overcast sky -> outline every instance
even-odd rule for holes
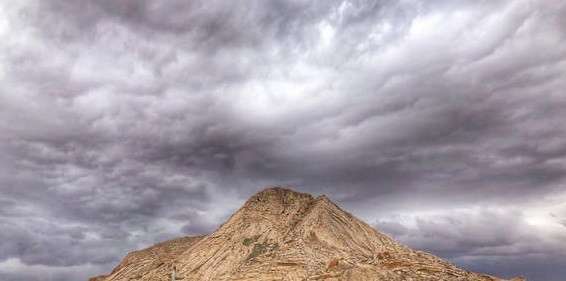
[[[503,276],[525,275],[532,281],[564,281],[566,268],[566,2],[557,0],[501,0],[265,1],[39,0],[35,1],[0,1],[0,281],[75,281],[110,271],[127,252],[176,236],[210,233],[253,193],[268,185],[294,186],[298,191],[327,195],[349,211],[411,247],[427,250],[466,268]]]

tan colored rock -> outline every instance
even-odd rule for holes
[[[491,281],[502,280],[491,276],[466,271],[432,255],[405,247],[339,208],[325,196],[315,198],[307,194],[276,187],[267,189],[251,197],[231,218],[212,234],[204,236],[179,238],[161,243],[147,249],[131,253],[108,275],[92,280],[99,281],[125,281],[129,280],[152,281],[171,280],[172,267],[176,266],[176,275],[187,281],[231,281],[262,280],[299,281],[314,280],[337,281],[418,280]]]
[[[104,281],[107,276],[105,275],[100,275],[95,277],[89,278],[89,281]]]

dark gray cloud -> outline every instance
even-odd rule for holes
[[[565,248],[563,242],[566,238],[566,232],[557,225],[552,228],[546,228],[550,215],[535,216],[527,214],[519,208],[508,207],[504,209],[498,208],[489,209],[485,208],[477,209],[460,210],[450,214],[423,214],[395,216],[376,222],[377,228],[416,248],[432,252],[440,256],[446,257],[455,262],[473,270],[494,273],[511,278],[521,272],[534,280],[561,280],[565,271],[555,271],[550,268],[562,269],[561,265],[566,263]]]
[[[243,3],[184,1],[82,1],[22,1],[0,4],[0,238],[0,280],[77,280],[110,269],[127,251],[180,235],[210,232],[251,194],[266,185],[283,184],[314,193],[325,193],[365,219],[412,246],[431,251],[468,268],[504,275],[521,274],[535,280],[555,280],[564,274],[549,268],[565,260],[562,254],[566,215],[563,204],[566,169],[565,89],[566,51],[566,5],[548,1],[247,1]]]

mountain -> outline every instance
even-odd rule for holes
[[[214,233],[203,236],[180,238],[160,243],[146,249],[129,253],[109,275],[91,278],[90,281],[124,281],[129,280],[150,281],[171,281],[173,272],[177,280],[224,281],[278,280],[283,281],[323,280],[327,281],[426,280],[490,281],[503,280],[495,277],[466,271],[432,255],[403,246],[340,208],[325,196],[315,198],[311,195],[273,186],[255,194]]]

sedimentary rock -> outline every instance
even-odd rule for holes
[[[176,267],[175,274],[187,281],[233,281],[270,280],[293,281],[316,280],[336,281],[419,280],[490,281],[503,280],[491,276],[466,271],[432,255],[403,246],[340,208],[324,196],[316,198],[308,194],[295,192],[285,188],[269,188],[253,196],[214,233],[204,236],[179,238],[161,243],[147,249],[131,253],[107,276],[96,277],[95,281],[125,281],[129,280],[152,281],[166,281],[171,279],[171,270]]]

